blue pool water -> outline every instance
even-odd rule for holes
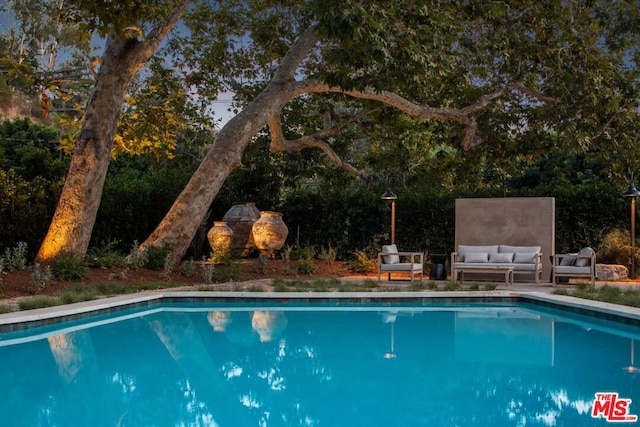
[[[270,308],[246,305],[193,305],[161,306],[42,329],[0,335],[0,425],[8,426],[413,426],[610,426],[605,417],[591,417],[595,392],[612,392],[632,401],[626,414],[640,414],[640,373],[635,373],[635,352],[640,353],[640,329],[529,305],[340,305],[274,306]],[[614,425],[640,425],[631,421]]]

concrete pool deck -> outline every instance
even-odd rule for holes
[[[526,302],[548,307],[564,309],[573,312],[640,326],[640,308],[619,305],[554,294],[553,291],[566,286],[554,286],[550,283],[516,283],[512,286],[498,283],[495,290],[423,291],[402,290],[409,287],[410,283],[382,281],[380,285],[389,287],[386,291],[364,292],[286,292],[214,291],[176,290],[148,291],[127,295],[122,295],[72,304],[0,314],[0,333],[23,330],[35,327],[55,325],[66,321],[87,319],[93,316],[140,308],[151,308],[162,303],[203,302],[222,304],[231,302],[262,303],[269,305],[295,302],[305,304],[329,302],[350,304],[355,303],[369,303],[398,304],[406,303],[463,302],[513,303]],[[616,285],[610,282],[599,282],[596,286]],[[344,280],[363,280],[354,277]],[[570,284],[569,289],[576,287]],[[627,287],[628,284],[618,284]]]

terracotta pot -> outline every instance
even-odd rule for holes
[[[228,226],[226,222],[222,221],[215,221],[214,224],[207,233],[207,237],[210,245],[214,253],[230,248],[234,237],[234,233],[232,229]]]
[[[252,234],[252,226],[260,217],[260,212],[253,202],[246,202],[242,203],[234,203],[232,207],[225,213],[223,219],[234,233],[234,237],[230,247],[242,256],[246,257],[254,246]]]
[[[255,247],[264,255],[270,255],[273,251],[281,249],[285,242],[288,234],[288,229],[282,218],[282,213],[270,211],[262,211],[260,217],[253,225],[252,230]]]

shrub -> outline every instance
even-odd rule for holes
[[[183,262],[180,267],[180,272],[183,276],[188,277],[192,277],[195,273],[196,269],[196,265],[194,260],[193,259],[189,259],[189,260]]]
[[[337,249],[333,248],[329,245],[330,246],[326,249],[322,247],[319,255],[319,259],[327,263],[334,263],[337,257]]]
[[[84,259],[84,258],[68,252],[63,252],[51,262],[51,269],[54,276],[55,277],[61,280],[81,280],[88,277],[89,269],[88,265]]]
[[[52,277],[52,272],[50,266],[46,266],[42,271],[40,264],[36,263],[34,266],[33,271],[30,277],[30,283],[34,288],[35,293],[38,293],[42,291],[48,286],[51,281]]]
[[[19,242],[16,246],[12,248],[5,248],[4,256],[2,258],[3,269],[9,272],[21,271],[25,269],[27,264],[27,244],[24,242]]]
[[[604,235],[602,240],[598,249],[598,262],[613,264],[617,264],[630,266],[631,260],[631,244],[629,234],[629,232],[619,229],[615,229]],[[636,248],[636,259],[640,259],[640,248]]]
[[[87,256],[87,262],[90,267],[101,268],[108,268],[121,267],[125,265],[125,258],[116,249],[118,242],[117,240],[112,240],[102,244],[100,247],[95,247],[90,250]]]
[[[260,274],[267,274],[268,257],[262,254],[260,254],[256,260],[256,272]]]
[[[140,251],[138,241],[134,241],[129,254],[128,259],[130,265],[134,268],[140,268],[145,266],[146,262],[147,255],[146,251]]]
[[[368,273],[374,271],[376,266],[376,260],[369,257],[366,251],[356,250],[354,253],[355,258],[350,264],[350,269],[357,273]]]
[[[167,265],[167,259],[170,255],[170,247],[167,245],[162,245],[160,246],[150,246],[146,248],[145,253],[145,260],[144,267],[153,270],[166,270]]]
[[[209,261],[215,264],[231,264],[233,257],[233,252],[231,248],[227,248],[213,252],[211,256],[208,261]]]

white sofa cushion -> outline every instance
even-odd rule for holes
[[[516,252],[514,255],[513,263],[522,264],[535,264],[536,260],[537,252],[530,252],[526,253]]]
[[[465,256],[464,262],[467,263],[487,263],[489,260],[489,254],[485,252],[469,252],[471,253],[466,253]]]
[[[384,254],[393,254],[391,255],[383,255],[383,260],[385,264],[396,264],[400,262],[400,259],[398,253],[397,246],[394,244],[390,245],[383,245],[381,252]]]
[[[503,245],[499,245],[499,249],[498,252],[505,253],[537,253],[541,252],[541,246],[521,246]]]
[[[490,253],[489,256],[489,262],[492,263],[512,263],[514,258],[514,253]]]
[[[590,266],[591,260],[590,258],[577,258],[574,265],[577,267],[583,267]],[[581,249],[578,253],[578,255],[590,256],[594,254],[595,253],[593,249],[589,247],[586,247]]]
[[[486,245],[482,246],[470,245],[458,245],[458,260],[462,262],[466,261],[465,255],[469,253],[497,253],[499,245]]]

